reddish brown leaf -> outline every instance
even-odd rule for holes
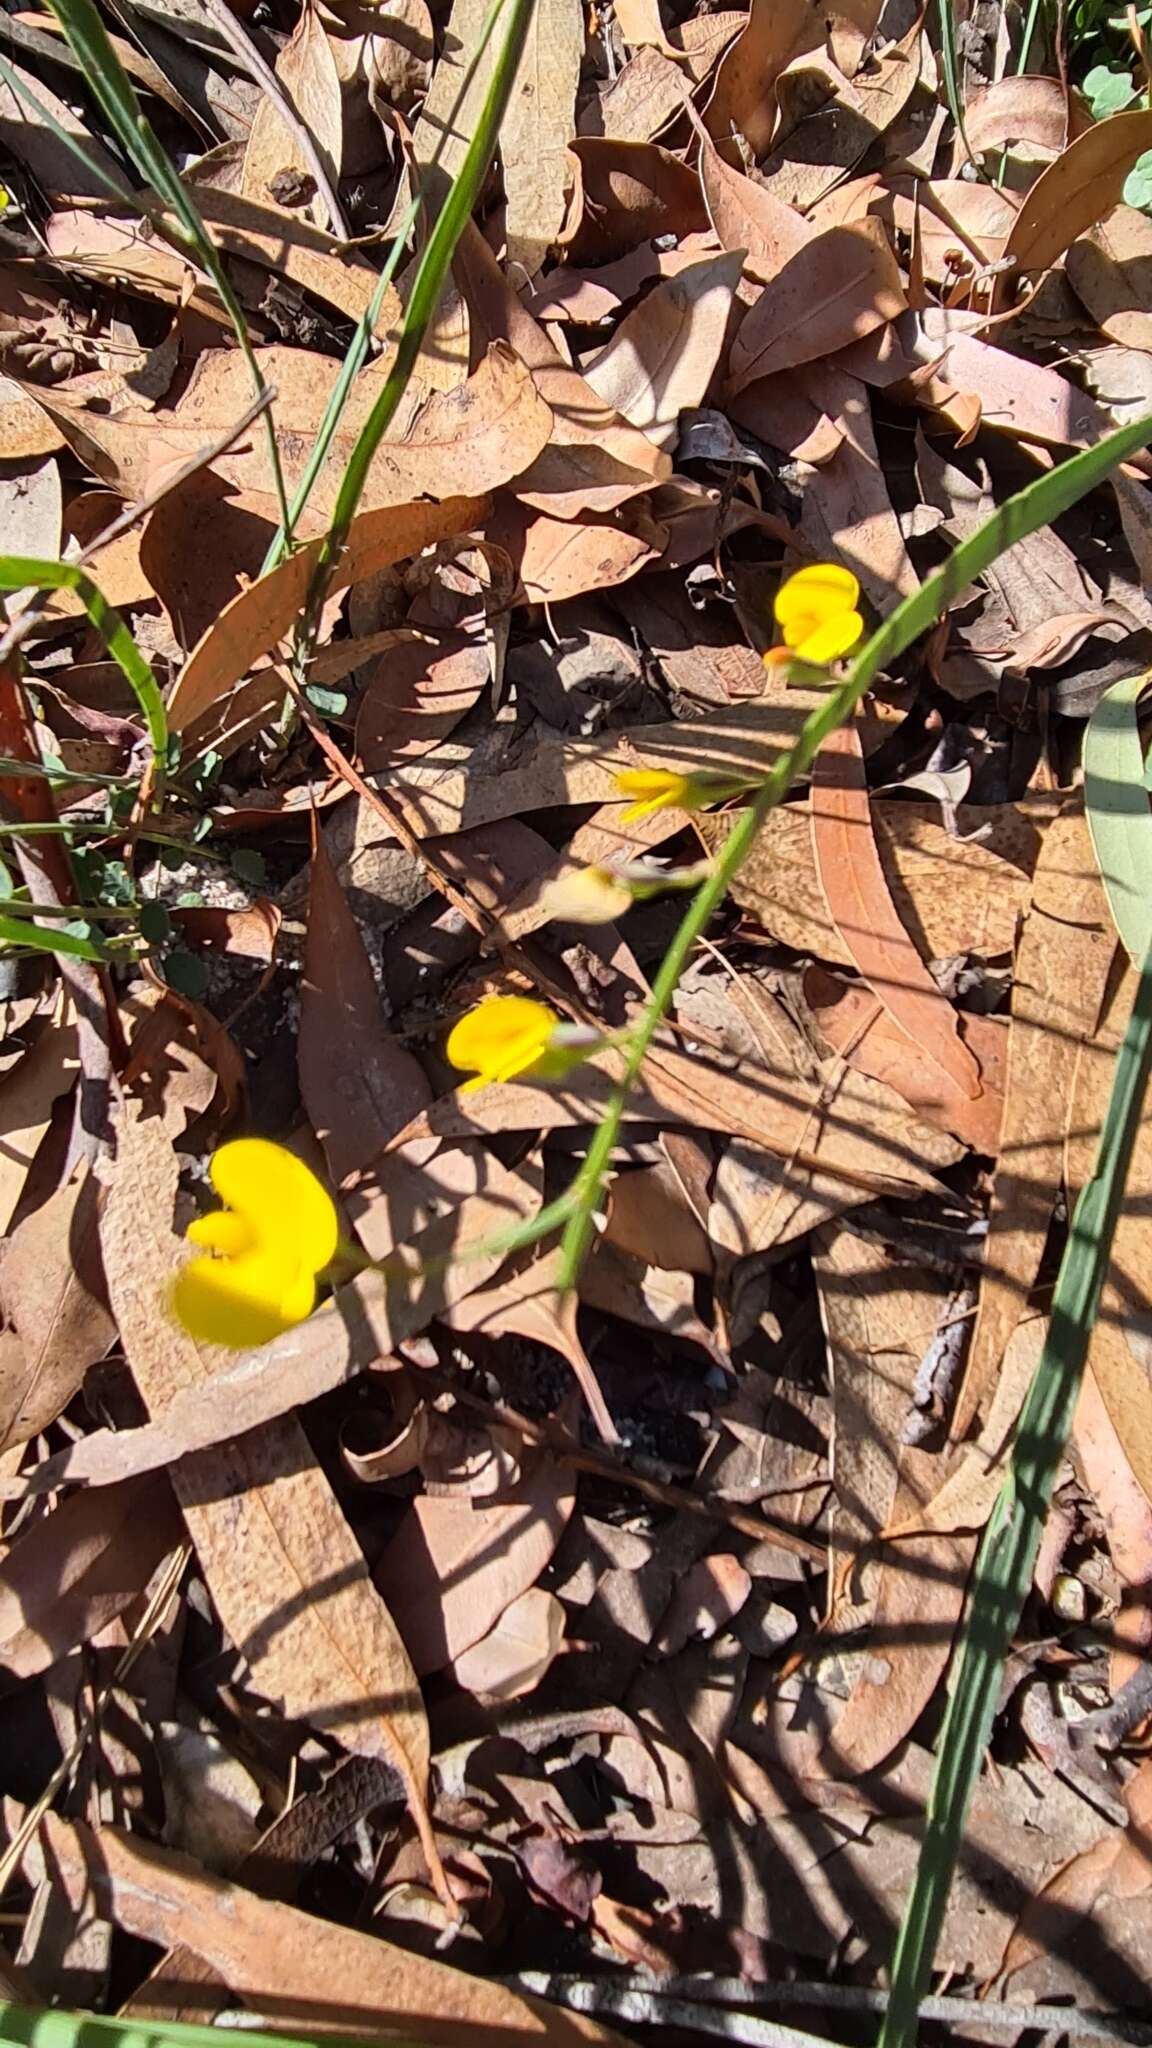
[[[825,12],[811,0],[753,0],[746,26],[721,62],[705,116],[710,135],[719,143],[730,147],[733,131],[743,135],[754,158],[762,156],[770,145],[777,116],[776,84],[786,65],[795,57],[824,43]]]
[[[365,775],[382,775],[400,759],[413,759],[446,737],[472,707],[490,679],[489,651],[483,639],[464,631],[444,635],[438,642],[399,633],[376,667],[361,701],[356,731],[357,749]]]
[[[824,1036],[854,1067],[895,1088],[917,1113],[948,1130],[979,1153],[997,1157],[1004,1104],[1003,1085],[1007,1048],[1007,1028],[1004,1020],[960,1014],[960,1034],[979,1062],[983,1092],[975,1101],[949,1081],[933,1061],[925,1059],[922,1048],[866,988],[841,981],[817,967],[806,972],[802,988]]]
[[[314,827],[307,940],[304,965],[298,1057],[302,1093],[312,1125],[324,1148],[333,1180],[338,1184],[368,1166],[433,1094],[418,1060],[384,1031],[374,975],[358,927],[338,881],[320,831]]]
[[[815,857],[830,916],[859,970],[896,1022],[914,1039],[948,1085],[973,1102],[982,1094],[979,1064],[960,1036],[956,1013],[936,985],[896,911],[876,847],[858,734],[852,726],[841,729],[825,745],[814,767],[811,813]]]

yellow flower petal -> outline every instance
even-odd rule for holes
[[[626,822],[672,807],[694,808],[695,800],[691,776],[669,770],[625,769],[617,772],[613,778],[620,795],[636,799],[622,815],[621,822]]]
[[[784,628],[802,616],[818,622],[838,613],[852,611],[856,608],[860,589],[858,580],[852,572],[837,564],[813,564],[800,569],[786,579],[777,592],[774,607],[775,619]],[[795,644],[786,631],[785,638],[791,646]]]
[[[294,1260],[285,1260],[272,1251],[260,1251],[233,1258],[195,1257],[179,1270],[171,1290],[171,1305],[178,1320],[196,1340],[240,1350],[259,1347],[306,1318],[315,1306],[315,1279]]]
[[[858,612],[852,610],[817,623],[793,649],[798,658],[814,665],[826,665],[840,658],[856,646],[864,631],[863,619]]]
[[[316,1275],[330,1262],[336,1252],[339,1236],[338,1218],[332,1200],[310,1169],[289,1150],[261,1138],[246,1138],[228,1142],[216,1151],[210,1165],[210,1179],[223,1202],[249,1224],[254,1241]]]
[[[624,881],[610,870],[597,866],[588,866],[564,874],[547,884],[542,893],[542,905],[550,918],[590,925],[610,923],[630,909],[633,901],[632,893]]]
[[[187,1226],[186,1239],[207,1251],[233,1257],[256,1248],[257,1239],[251,1225],[243,1218],[228,1210],[217,1210],[195,1219]]]
[[[463,1085],[464,1090],[471,1091],[490,1082],[505,1081],[530,1070],[546,1051],[559,1021],[549,1007],[530,998],[515,996],[497,996],[480,1003],[454,1026],[446,1042],[446,1054],[451,1064],[477,1077]]]

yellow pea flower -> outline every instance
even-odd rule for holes
[[[569,871],[547,883],[542,892],[542,905],[551,919],[581,924],[598,925],[612,922],[632,907],[633,892],[621,875],[603,866],[592,865]]]
[[[864,633],[864,621],[857,607],[860,593],[859,581],[852,572],[836,564],[808,565],[787,578],[778,591],[773,611],[782,632],[784,646],[770,650],[763,659],[771,667],[792,658],[816,666],[825,666],[850,652]]]
[[[689,775],[666,770],[622,769],[613,776],[619,794],[635,799],[622,815],[621,822],[626,822],[670,808],[694,809],[693,778]]]
[[[528,997],[510,995],[488,997],[464,1016],[449,1033],[445,1049],[450,1063],[474,1076],[461,1084],[459,1093],[471,1092],[490,1084],[507,1082],[522,1076],[538,1080],[560,1080],[606,1040],[593,1028],[563,1021],[546,1005]]]
[[[679,808],[691,812],[711,803],[717,803],[746,789],[754,778],[705,770],[685,773],[668,770],[638,768],[617,770],[614,779],[618,793],[635,799],[621,815],[620,823],[624,823],[668,808]]]
[[[561,1019],[546,1005],[527,997],[511,995],[487,998],[461,1018],[448,1035],[445,1051],[452,1065],[475,1076],[461,1085],[461,1092],[470,1092],[494,1082],[506,1082],[520,1075],[538,1074],[550,1064],[549,1056]]]
[[[178,1321],[198,1340],[240,1350],[260,1346],[310,1315],[316,1302],[317,1278],[337,1252],[339,1229],[335,1206],[317,1178],[293,1153],[268,1140],[249,1138],[232,1141],[215,1151],[209,1169],[212,1184],[225,1206],[193,1221],[186,1238],[204,1252],[182,1266],[171,1288],[171,1306]]]

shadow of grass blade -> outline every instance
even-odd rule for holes
[[[648,1005],[634,1031],[621,1080],[608,1104],[574,1184],[578,1196],[562,1242],[558,1285],[562,1293],[573,1288],[593,1236],[594,1219],[628,1097],[694,945],[750,850],[765,818],[810,766],[826,736],[849,719],[880,670],[898,657],[945,612],[953,600],[1015,543],[1054,520],[1105,479],[1112,469],[1152,441],[1152,414],[1127,425],[1022,488],[959,545],[941,566],[891,612],[857,655],[847,677],[807,719],[794,746],[776,764],[720,852],[713,872],[694,897],[657,973]]]
[[[1152,812],[1144,782],[1144,762],[1137,719],[1138,700],[1152,680],[1152,671],[1119,681],[1103,694],[1087,725],[1084,746],[1085,800],[1091,836],[1116,929],[1133,963],[1139,966],[1152,944]]]
[[[148,215],[156,229],[208,274],[227,312],[259,398],[266,395],[242,309],[233,290],[223,262],[188,191],[157,138],[107,34],[93,0],[49,0],[68,41],[84,69],[87,82],[126,155],[175,218],[175,225],[163,212]],[[282,527],[291,534],[291,519],[270,405],[263,413],[272,476]]]
[[[918,2004],[930,1974],[973,1790],[992,1729],[1003,1666],[1028,1591],[1053,1489],[1066,1446],[1123,1197],[1152,1062],[1152,948],[1145,957],[1125,1037],[1118,1053],[1094,1173],[1078,1199],[1053,1295],[1049,1333],[1021,1414],[1008,1473],[981,1543],[975,1567],[971,1599],[958,1644],[940,1736],[925,1837],[894,1955],[888,2013],[879,2037],[879,2048],[909,2048],[915,2037]]]
[[[168,741],[168,724],[164,701],[153,670],[137,646],[124,621],[89,576],[75,564],[11,556],[0,556],[0,590],[69,590],[81,599],[89,620],[124,675],[135,696],[145,720],[152,750],[152,785],[157,794],[163,787]]]

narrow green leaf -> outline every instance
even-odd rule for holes
[[[127,2020],[96,2014],[34,2009],[0,2001],[0,2042],[20,2044],[20,2048],[221,2048],[221,2029],[187,2022]],[[261,2048],[351,2048],[346,2037],[331,2033],[287,2035],[260,2028],[254,2031]],[[418,2048],[418,2044],[388,2029],[388,2048]],[[357,2048],[365,2048],[362,2035]]]
[[[66,589],[75,593],[83,603],[89,619],[134,692],[146,722],[153,752],[155,786],[159,790],[163,786],[168,740],[167,717],[163,698],[152,668],[141,653],[119,613],[109,604],[93,580],[76,564],[6,555],[0,557],[0,589]]]
[[[1152,944],[1152,816],[1145,781],[1145,766],[1137,719],[1137,703],[1152,677],[1146,672],[1115,684],[1103,694],[1088,723],[1084,745],[1085,795],[1089,826],[1111,913],[1121,940],[1135,964],[1140,965]]]
[[[207,272],[226,310],[250,374],[256,396],[263,400],[267,394],[255,357],[246,320],[224,264],[189,192],[154,133],[92,0],[51,0],[51,5],[101,107],[127,158],[134,164],[143,180],[162,198],[175,220],[156,210],[147,215],[155,229]],[[271,407],[265,406],[262,418],[282,529],[291,537],[292,526]]]
[[[358,506],[375,454],[404,394],[445,283],[453,252],[475,205],[492,160],[505,111],[518,71],[536,0],[496,0],[483,30],[486,38],[503,5],[508,7],[507,23],[477,127],[418,264],[400,333],[395,360],[350,454],[333,511],[331,527],[320,552],[301,637],[301,654],[307,658],[331,568],[337,559]]]
[[[888,2010],[879,2038],[879,2048],[910,2048],[915,2037],[918,2006],[929,1977],[971,1799],[994,1720],[1003,1665],[1028,1592],[1057,1474],[1063,1459],[1123,1197],[1152,1062],[1152,950],[1144,960],[1131,1015],[1117,1058],[1094,1173],[1078,1200],[1053,1295],[1048,1336],[1020,1417],[1009,1471],[980,1546],[970,1602],[955,1656],[920,1859],[895,1950]]]
[[[68,955],[94,962],[106,962],[109,956],[107,952],[93,942],[73,933],[59,930],[46,930],[21,917],[0,914],[0,943],[19,947],[23,949]]]

